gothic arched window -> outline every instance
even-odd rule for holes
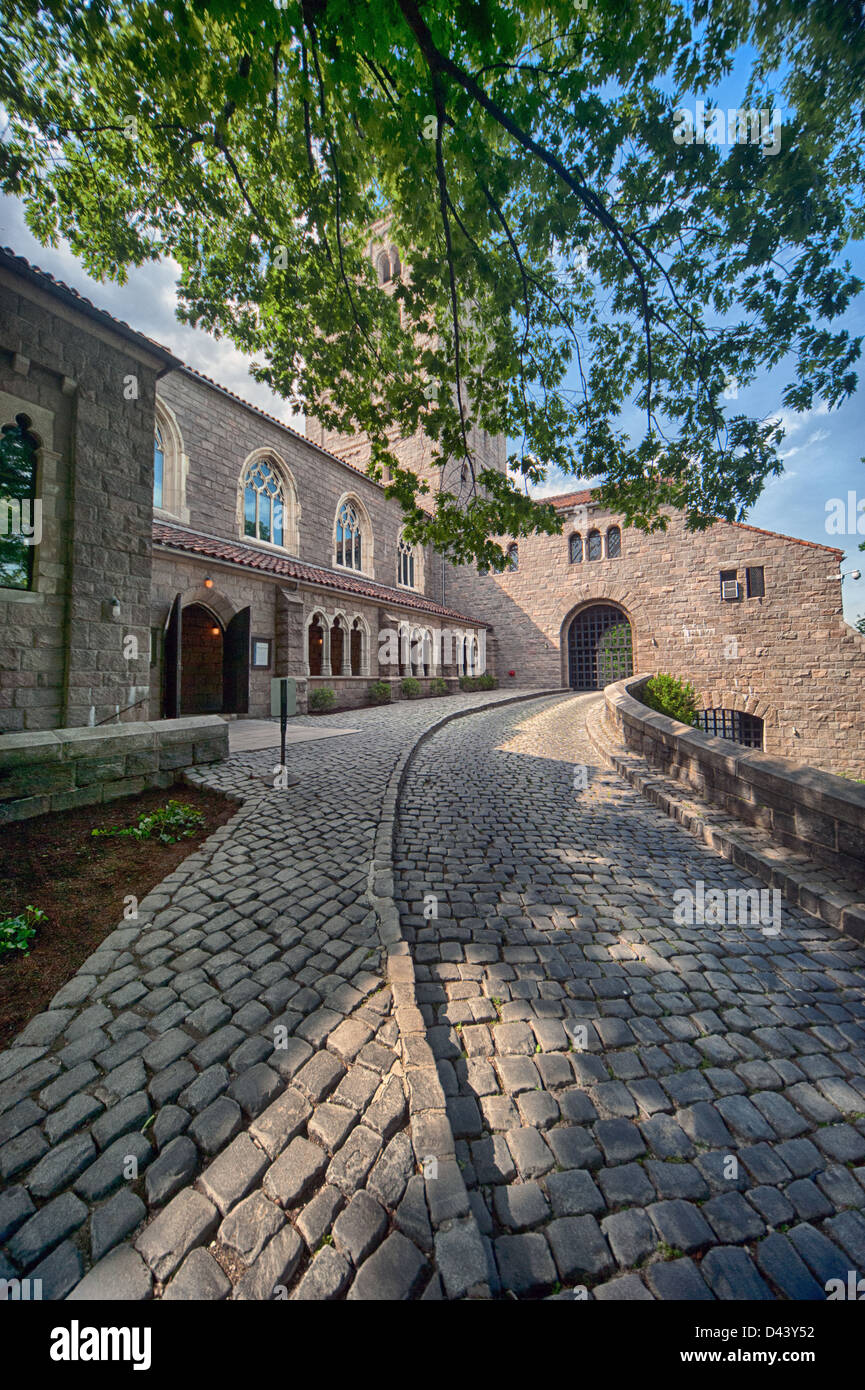
[[[41,504],[35,497],[38,442],[29,431],[31,422],[28,416],[19,413],[13,423],[4,424],[0,433],[0,588],[28,590],[33,586],[33,548],[41,540]]]
[[[154,469],[153,506],[162,510],[164,503],[165,473],[165,459],[166,449],[161,427],[157,422],[154,432]]]
[[[621,554],[621,531],[619,527],[614,525],[609,528],[607,532],[607,558],[618,558]]]
[[[324,628],[320,617],[317,613],[308,627],[308,663],[310,676],[322,676],[324,645]]]
[[[379,283],[382,284],[388,283],[392,278],[390,261],[386,253],[383,252],[378,256],[376,264]]]
[[[516,571],[519,566],[519,553],[517,544],[513,543],[508,547],[507,554],[507,566],[509,570]]]
[[[396,278],[401,272],[401,263],[398,253],[395,248],[391,248],[390,257],[391,278]]]
[[[583,545],[581,533],[576,532],[571,535],[569,542],[569,563],[581,563],[583,558]]]
[[[414,547],[401,535],[398,544],[398,583],[403,586],[413,588],[415,587],[415,554]]]
[[[586,557],[588,561],[593,561],[602,558],[602,540],[600,532],[596,530],[592,530],[588,533],[586,545]]]
[[[283,486],[275,466],[264,458],[260,458],[249,465],[244,476],[243,495],[243,529],[246,536],[282,546],[284,542],[285,498]]]
[[[351,501],[345,501],[340,508],[337,517],[336,533],[335,564],[358,570],[362,570],[362,533],[359,513]]]

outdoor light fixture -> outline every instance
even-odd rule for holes
[[[121,614],[120,602],[116,596],[114,596],[109,600],[110,606],[111,617],[116,620],[120,618]]]
[[[204,579],[204,587],[210,590],[213,586],[214,582],[209,575]]]
[[[845,577],[851,577],[854,581],[858,581],[861,577],[861,572],[858,570],[853,570],[851,571],[841,572],[836,577],[842,582]]]
[[[220,628],[217,626],[213,626],[211,629],[211,634],[215,636],[220,636]]]

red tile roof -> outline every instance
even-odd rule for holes
[[[226,540],[162,521],[153,521],[153,540],[156,545],[206,558],[238,565],[267,574],[365,598],[393,607],[400,607],[470,624],[476,627],[488,627],[487,623],[442,606],[419,594],[385,585],[349,572],[313,566],[294,558],[244,542]]]

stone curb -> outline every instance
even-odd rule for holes
[[[615,743],[605,717],[605,705],[603,701],[586,717],[586,732],[591,744],[609,766],[650,802],[730,862],[779,890],[790,903],[858,943],[865,943],[865,905],[849,893],[839,891],[819,876],[822,867],[773,846],[766,850],[756,848],[754,832],[740,822],[691,796],[685,797],[676,793],[667,780],[638,755]]]
[[[426,1037],[426,1025],[417,1002],[414,967],[408,942],[404,939],[395,898],[395,841],[401,792],[415,756],[423,744],[453,720],[512,704],[555,696],[567,697],[571,692],[561,687],[493,699],[449,713],[430,726],[400,755],[388,781],[375,838],[367,890],[387,958],[386,975],[391,985],[409,1100],[410,1131],[415,1158],[424,1173],[426,1196],[434,1238],[436,1271],[442,1283],[445,1298],[491,1298],[486,1250],[455,1154],[455,1141],[434,1057]]]

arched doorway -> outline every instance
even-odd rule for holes
[[[162,657],[162,717],[171,719],[187,715],[214,713],[248,713],[249,693],[250,607],[235,612],[231,603],[216,590],[203,586],[186,594],[176,594],[165,621]]]
[[[617,606],[610,604],[594,604],[578,613],[568,628],[568,675],[571,688],[581,690],[596,690],[633,674],[633,655],[631,627],[626,614]]]
[[[223,705],[223,647],[224,631],[221,623],[214,613],[201,604],[193,603],[184,608],[182,614],[181,706],[184,716],[221,712]]]

